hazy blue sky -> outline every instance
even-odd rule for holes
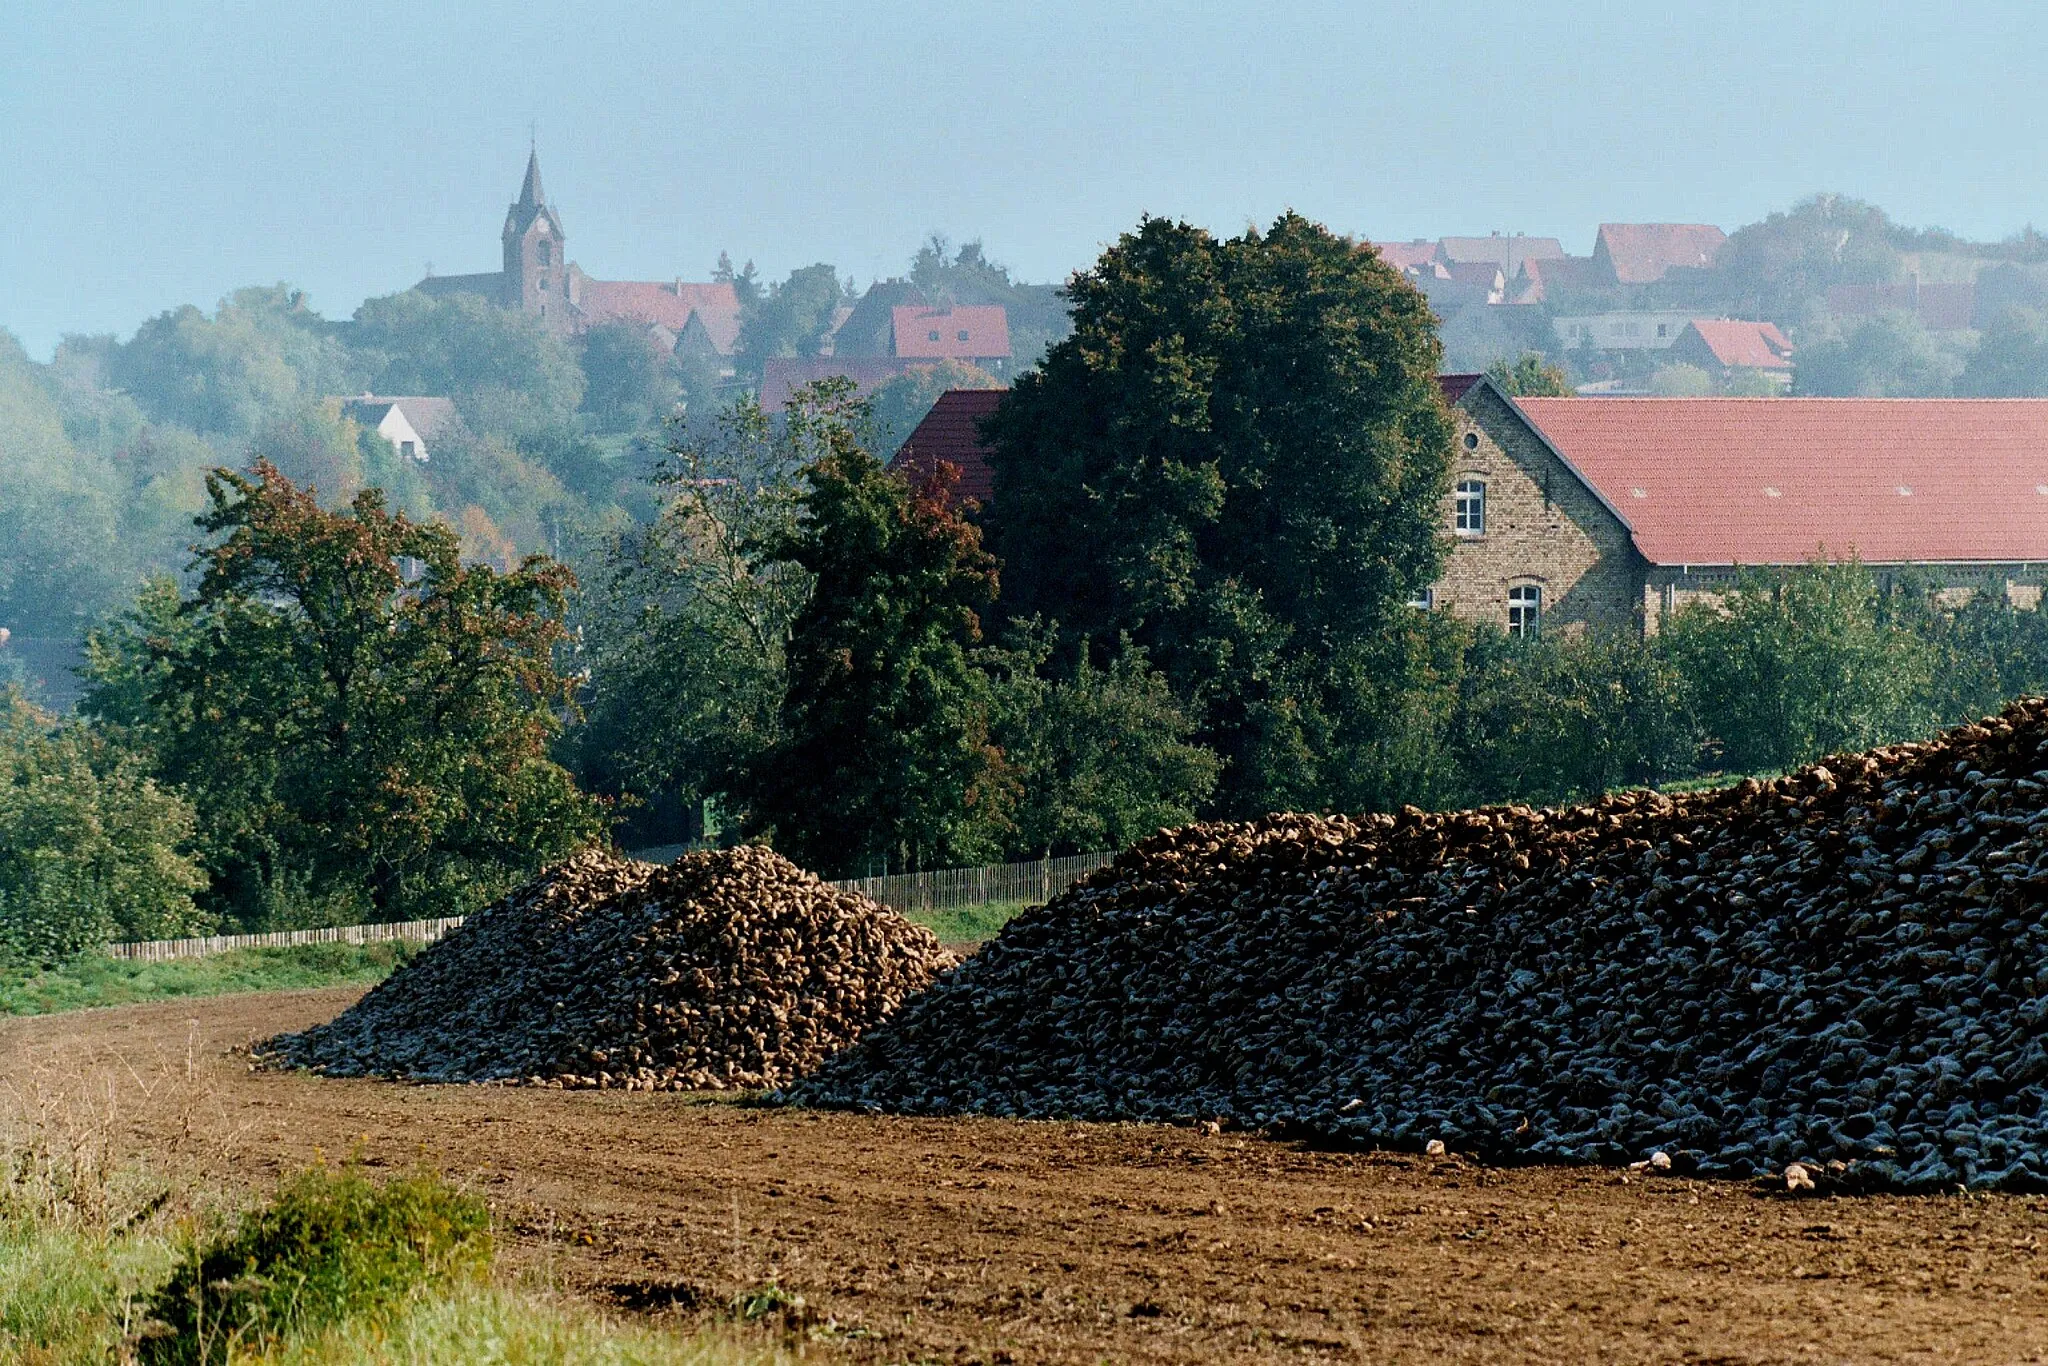
[[[1291,205],[1342,230],[1382,238],[1507,229],[1557,235],[1584,253],[1600,220],[1709,220],[1731,228],[1821,188],[1872,198],[1905,222],[1997,237],[2048,218],[2048,106],[2039,83],[2048,23],[2038,2],[1935,6],[1887,2],[1395,4],[858,3],[850,4],[461,3],[181,3],[176,0],[10,0],[0,27],[1,322],[43,356],[63,331],[129,331],[148,314],[247,284],[291,280],[332,316],[421,275],[497,268],[497,234],[536,120],[547,186],[563,215],[572,256],[599,278],[705,277],[722,248],[774,275],[820,259],[862,279],[899,272],[927,231],[975,237],[1027,279],[1058,279],[1147,211],[1233,231]]]

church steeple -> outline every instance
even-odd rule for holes
[[[518,200],[509,207],[503,233],[503,294],[505,305],[540,315],[552,326],[567,329],[571,324],[575,296],[567,259],[564,231],[556,209],[546,201],[536,150],[530,152]]]
[[[538,162],[536,147],[530,154],[517,207],[523,209],[539,208],[546,203]]]

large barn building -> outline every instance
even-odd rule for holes
[[[1440,514],[1449,549],[1443,576],[1417,604],[1519,633],[1628,626],[1653,632],[1678,605],[1726,591],[1743,571],[1853,558],[1882,572],[1916,570],[1952,591],[2002,593],[2023,606],[2037,605],[2048,574],[2048,399],[1511,398],[1481,375],[1446,375],[1440,382],[1456,423],[1451,476]],[[999,391],[947,393],[891,463],[915,474],[941,459],[962,467],[959,495],[986,503],[993,485],[978,424],[1001,398]]]

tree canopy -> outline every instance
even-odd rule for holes
[[[262,460],[248,476],[219,470],[209,478],[198,588],[187,598],[168,579],[156,583],[122,621],[93,637],[85,712],[117,726],[150,759],[156,775],[193,797],[215,906],[243,924],[262,924],[287,911],[303,919],[323,904],[338,918],[396,919],[451,913],[603,832],[602,814],[546,755],[571,697],[554,655],[564,639],[564,599],[574,580],[563,567],[535,557],[510,574],[463,563],[454,531],[389,513],[379,490],[360,491],[345,511],[330,512]]]
[[[1435,579],[1442,557],[1435,510],[1446,486],[1452,427],[1435,381],[1441,355],[1426,300],[1368,249],[1293,214],[1226,241],[1190,225],[1148,218],[1069,284],[1075,331],[1017,384],[990,424],[994,473],[993,547],[1005,562],[1006,612],[1057,622],[1067,646],[1103,660],[1125,635],[1146,650],[1180,694],[1199,702],[1203,740],[1227,759],[1220,804],[1238,813],[1332,801],[1382,735],[1382,703],[1401,692],[1417,624],[1406,602]]]

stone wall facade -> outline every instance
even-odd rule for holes
[[[1543,629],[1571,634],[1589,627],[1623,627],[1638,622],[1643,565],[1626,528],[1489,385],[1479,384],[1451,409],[1457,426],[1449,492],[1442,505],[1441,526],[1452,544],[1443,575],[1433,589],[1432,608],[1507,629],[1510,589],[1531,584],[1542,589]],[[1456,485],[1473,479],[1485,484],[1485,527],[1480,535],[1460,535],[1454,527]]]

